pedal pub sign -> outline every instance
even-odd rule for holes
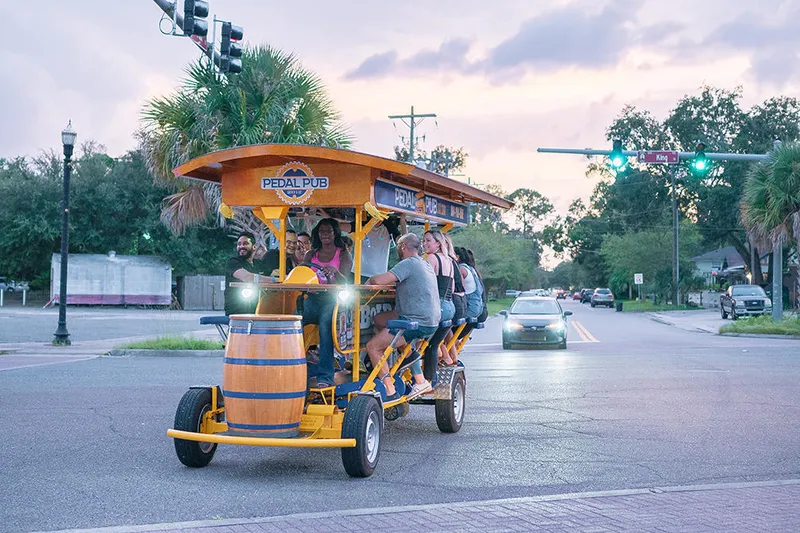
[[[376,180],[374,188],[375,205],[395,211],[418,215],[422,217],[463,224],[467,224],[469,220],[468,206],[463,204],[424,193],[420,191],[381,180]]]

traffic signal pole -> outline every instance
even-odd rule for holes
[[[174,21],[178,28],[182,28],[183,24],[183,15],[178,11],[175,8],[178,3],[174,4],[168,0],[153,0],[158,6],[170,19]],[[193,35],[189,37],[202,51],[206,56],[210,58],[215,65],[219,65],[221,61],[220,55],[213,47],[209,47],[206,39]]]
[[[671,200],[673,213],[673,263],[674,303],[677,306],[680,302],[679,231],[679,214],[677,202],[677,190],[676,186],[678,166],[680,161],[693,160],[699,152],[655,151],[642,151],[620,150],[625,157],[636,157],[640,163],[668,164],[672,196]],[[782,258],[781,244],[773,246],[774,259],[773,264],[773,320],[779,320],[782,316],[782,266],[774,263]],[[767,160],[770,154],[703,153],[706,160],[760,162]],[[542,153],[607,156],[620,153],[615,140],[615,150],[556,148],[538,148],[537,152]],[[642,155],[657,153],[671,156],[671,159],[652,160]],[[781,144],[781,140],[776,140],[773,147],[777,149]],[[752,268],[760,268],[760,259],[758,263]]]

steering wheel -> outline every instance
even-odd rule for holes
[[[324,270],[322,266],[315,263],[309,262],[303,262],[297,266],[304,266],[312,269],[317,274],[318,280],[320,284],[332,284],[335,280],[328,277]]]

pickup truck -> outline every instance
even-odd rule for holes
[[[746,316],[768,314],[772,313],[772,303],[760,286],[754,285],[733,285],[728,288],[727,291],[720,296],[720,308],[721,316],[724,320],[729,316],[734,320],[742,316]]]

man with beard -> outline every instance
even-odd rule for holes
[[[258,275],[267,276],[271,273],[270,265],[262,259],[265,251],[262,247],[255,247],[255,237],[250,233],[242,233],[237,240],[237,256],[229,259],[226,266],[225,315],[238,314],[254,314],[258,303],[258,294],[253,294],[248,298],[243,297],[241,289],[229,286],[233,282],[255,282]]]

